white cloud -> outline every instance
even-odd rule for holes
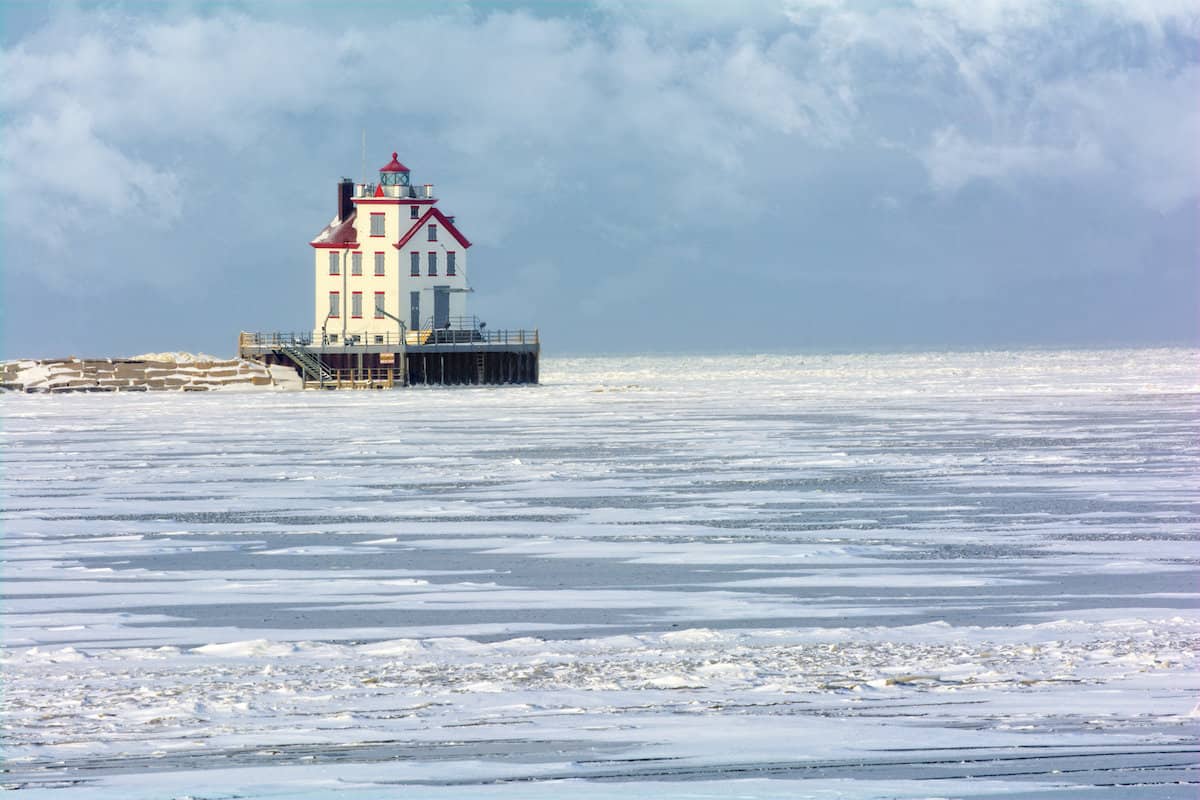
[[[794,168],[765,143],[784,138],[830,160],[852,161],[884,139],[910,151],[937,190],[954,193],[972,179],[1016,183],[1049,174],[1068,181],[1099,175],[1132,187],[1147,207],[1166,211],[1195,196],[1200,185],[1192,149],[1200,131],[1195,99],[1200,83],[1192,54],[1171,51],[1167,34],[1195,35],[1198,15],[1192,2],[1130,3],[1101,0],[1067,6],[1044,2],[919,0],[906,4],[823,2],[603,4],[595,16],[537,18],[519,13],[474,14],[460,8],[441,16],[378,20],[373,28],[223,13],[205,16],[123,17],[113,12],[64,12],[46,29],[0,54],[0,184],[6,197],[25,198],[6,207],[5,225],[21,235],[62,246],[81,232],[130,224],[168,226],[187,215],[193,195],[180,187],[203,184],[214,170],[252,170],[284,148],[301,158],[315,131],[356,142],[359,128],[385,124],[404,143],[446,153],[460,177],[484,175],[489,182],[457,203],[477,219],[478,241],[501,244],[510,229],[538,210],[534,197],[625,196],[629,226],[650,208],[673,223],[703,228],[711,215],[768,201],[745,188]],[[1147,32],[1149,43],[1113,54],[1099,31]],[[87,270],[86,259],[69,259],[62,270]]]
[[[997,180],[1036,177],[1058,177],[1092,171],[1102,165],[1102,158],[1094,142],[1082,139],[1072,146],[1057,147],[1026,143],[987,144],[968,140],[953,126],[934,132],[931,144],[921,156],[929,172],[931,182],[937,190],[955,192],[974,179]]]
[[[178,217],[180,202],[178,180],[174,174],[123,152],[119,146],[99,135],[90,110],[69,99],[52,109],[24,116],[6,126],[0,141],[0,163],[5,167],[0,174],[0,189],[7,200],[6,222],[24,225],[26,232],[37,242],[58,249],[78,240],[89,229],[87,215],[101,209],[107,219],[138,216],[130,233],[137,236],[149,226],[164,226]]]

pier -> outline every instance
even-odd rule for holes
[[[363,337],[316,337],[308,333],[240,333],[238,347],[240,357],[267,365],[283,365],[296,369],[307,389],[378,389],[420,385],[495,385],[536,384],[538,380],[540,345],[538,330],[491,330],[473,321],[455,326],[376,333]]]

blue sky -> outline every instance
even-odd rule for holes
[[[371,173],[398,151],[418,182],[430,182],[471,240],[472,308],[493,327],[541,327],[549,353],[1099,346],[1196,342],[1200,103],[1200,12],[1194,2],[931,0],[877,3],[748,0],[742,3],[598,0],[593,3],[321,3],[8,3],[0,7],[0,195],[3,199],[4,356],[115,355],[174,349],[232,353],[238,330],[298,330],[310,325],[312,253],[307,243],[333,215],[337,177],[360,175],[363,131]]]

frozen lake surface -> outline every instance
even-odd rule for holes
[[[544,360],[543,385],[374,392],[2,396],[4,785],[26,798],[315,797],[553,798],[1196,797],[1200,591],[1197,582],[1198,353],[1186,350],[718,358],[663,357]]]

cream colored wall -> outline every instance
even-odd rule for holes
[[[375,319],[374,314],[375,291],[385,291],[385,311],[409,324],[409,292],[420,291],[422,325],[433,312],[433,286],[447,285],[454,289],[468,288],[468,251],[438,222],[438,242],[428,242],[424,225],[400,251],[393,245],[416,222],[409,217],[409,205],[370,203],[359,206],[355,224],[359,248],[337,248],[342,273],[335,277],[328,274],[329,248],[314,248],[314,314],[313,341],[320,344],[323,323],[326,335],[337,334],[339,344],[345,336],[360,336],[363,343],[370,344],[376,334],[390,334],[393,339],[399,334],[399,323],[389,318]],[[450,317],[464,317],[469,314],[467,292],[452,291],[450,295]],[[372,212],[385,214],[385,236],[375,237],[370,236],[370,216]],[[342,316],[326,320],[330,291],[340,292]],[[359,278],[350,274],[351,256],[356,249],[363,254],[363,274]],[[362,291],[362,319],[350,317],[352,297],[354,291]],[[427,277],[427,254],[430,250],[438,253],[438,277]],[[374,254],[377,250],[384,253],[385,276],[374,276]],[[420,255],[421,275],[416,278],[410,276],[410,255],[413,251]],[[448,250],[456,253],[456,276],[451,278],[445,275]],[[430,206],[422,204],[420,214],[424,215]]]
[[[400,252],[401,277],[400,284],[400,295],[404,312],[400,317],[409,324],[409,292],[421,291],[420,304],[421,325],[433,315],[433,287],[443,285],[450,286],[452,290],[468,288],[468,251],[438,222],[438,242],[428,242],[425,229],[419,230]],[[468,293],[463,291],[452,291],[450,295],[450,317],[464,317],[469,315]],[[427,276],[427,254],[430,250],[438,253],[438,277]],[[448,250],[456,253],[456,276],[452,278],[445,275]],[[412,252],[417,252],[420,258],[421,274],[415,278],[410,275],[410,260]]]

